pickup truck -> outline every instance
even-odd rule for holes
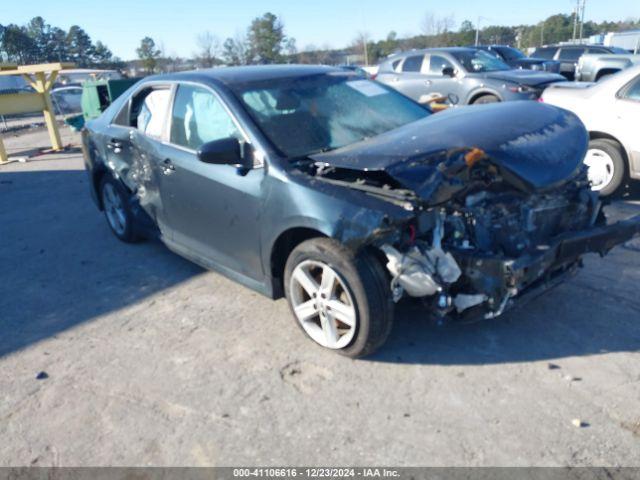
[[[591,82],[598,81],[607,76],[618,72],[631,66],[640,64],[640,54],[586,54],[581,56],[576,66],[575,73],[575,81]]]

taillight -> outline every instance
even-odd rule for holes
[[[378,75],[377,73],[373,73],[375,74],[371,74],[370,77],[371,80],[376,80],[376,79]]]
[[[544,99],[543,97],[539,97],[537,101],[543,103],[544,103]]]

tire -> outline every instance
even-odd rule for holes
[[[122,184],[112,176],[108,174],[102,178],[100,185],[100,199],[108,226],[116,237],[120,240],[126,243],[133,243],[139,241],[140,239],[136,232],[134,221],[134,217],[129,200],[129,196]]]
[[[598,75],[596,79],[596,82],[600,82],[600,81],[605,79],[609,77],[615,73],[616,72],[610,72],[608,73],[603,73]]]
[[[486,104],[495,103],[501,102],[501,101],[497,96],[490,94],[485,94],[475,99],[472,103],[472,105]]]
[[[371,354],[385,342],[392,328],[394,311],[387,274],[381,263],[368,252],[356,254],[335,240],[327,238],[314,238],[301,243],[291,253],[286,263],[284,279],[285,294],[295,321],[306,335],[320,345],[352,358],[362,357]],[[330,295],[325,298],[322,289],[326,266],[335,274],[336,279]],[[301,271],[315,282],[306,289],[299,280]],[[344,311],[352,307],[353,319],[351,326],[342,322],[349,317]],[[333,308],[337,303],[342,306],[338,309]],[[315,296],[310,295],[310,290],[315,292]],[[304,321],[301,316],[308,317]]]
[[[610,196],[618,190],[624,181],[626,169],[622,148],[618,142],[610,139],[595,139],[590,141],[585,162],[589,167],[589,176],[590,180],[605,178],[605,186],[594,186],[594,190],[598,191],[600,196],[605,197]],[[611,173],[603,176],[593,177],[591,163],[599,161],[605,162],[607,165],[606,170]]]

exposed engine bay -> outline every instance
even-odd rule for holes
[[[316,163],[313,173],[315,177],[331,183],[347,186],[390,201],[415,212],[415,221],[402,227],[399,235],[375,235],[369,241],[384,253],[391,278],[390,287],[393,300],[397,302],[405,295],[422,298],[439,317],[481,316],[491,318],[501,315],[511,303],[511,299],[526,292],[549,288],[581,266],[581,255],[595,251],[603,255],[611,248],[640,232],[638,221],[607,226],[597,194],[592,192],[584,168],[579,168],[566,182],[546,188],[532,188],[526,181],[499,167],[480,149],[459,149],[442,155],[442,161],[427,175],[418,194],[386,171],[356,171]]]

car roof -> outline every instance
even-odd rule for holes
[[[437,47],[433,48],[417,49],[397,53],[388,58],[387,61],[394,61],[408,56],[424,54],[434,52],[452,53],[453,52],[468,52],[472,53],[476,51],[476,48],[470,47]]]
[[[557,48],[570,49],[582,49],[591,47],[595,47],[607,49],[611,49],[612,47],[602,45],[586,44],[569,44],[567,45],[547,45],[539,47],[536,47],[536,49],[554,48],[559,49]]]
[[[509,45],[497,44],[483,44],[479,45],[472,45],[465,47],[468,48],[495,48],[499,47],[504,48],[516,48]]]
[[[345,72],[341,68],[313,65],[298,65],[288,64],[286,65],[262,65],[254,66],[222,67],[151,76],[145,80],[156,81],[162,80],[173,81],[199,81],[204,82],[217,81],[229,85],[240,84],[248,82],[256,82],[287,78],[315,75],[333,72]]]

